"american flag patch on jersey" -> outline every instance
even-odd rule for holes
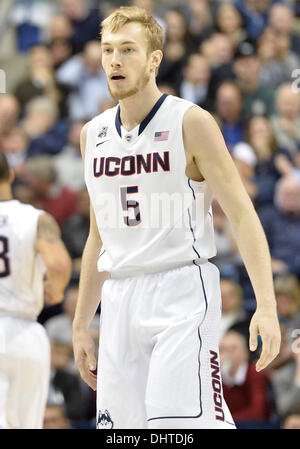
[[[163,141],[168,140],[169,132],[170,131],[161,131],[159,132],[155,132],[154,141]]]

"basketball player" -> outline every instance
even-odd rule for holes
[[[189,102],[171,95],[164,95],[158,90],[155,79],[162,57],[163,36],[161,28],[144,10],[134,7],[115,10],[102,24],[102,62],[111,94],[120,104],[96,117],[83,127],[81,145],[85,168],[85,178],[92,204],[90,230],[83,256],[79,297],[73,325],[73,340],[75,359],[82,377],[97,393],[97,428],[236,428],[223,397],[220,373],[218,342],[221,305],[218,269],[207,260],[215,255],[211,202],[213,194],[231,221],[238,245],[256,293],[257,307],[251,322],[250,350],[256,349],[258,333],[264,345],[256,369],[264,369],[279,352],[280,338],[268,246],[258,217],[238,175],[216,122],[209,113]],[[155,197],[171,197],[184,199],[166,221],[155,222],[160,213]],[[88,329],[101,298],[100,337],[97,376],[93,342]]]
[[[44,327],[35,321],[43,306],[44,292],[50,304],[62,302],[64,289],[69,281],[71,270],[71,260],[60,238],[60,232],[56,221],[47,213],[13,199],[11,187],[14,177],[13,172],[9,168],[4,154],[0,152],[0,428],[8,428],[31,429],[42,428],[44,411],[47,398],[50,374],[50,346]]]

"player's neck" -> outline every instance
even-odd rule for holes
[[[120,105],[120,115],[122,126],[128,131],[130,131],[141,123],[151,110],[162,94],[158,88],[155,83],[155,85],[147,85],[144,89],[129,97],[119,101]]]
[[[0,201],[10,200],[13,199],[12,190],[11,191],[11,186],[5,183],[0,183]]]

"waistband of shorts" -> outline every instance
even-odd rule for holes
[[[177,265],[173,267],[169,267],[158,271],[157,269],[149,270],[147,272],[143,273],[138,272],[136,273],[128,271],[129,272],[111,272],[110,275],[109,279],[115,280],[119,279],[140,278],[170,273],[176,270],[178,270],[187,267],[192,267],[202,265],[208,263],[208,259],[197,259],[197,261],[191,261],[191,263],[186,263]]]

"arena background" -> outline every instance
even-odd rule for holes
[[[84,184],[79,145],[80,130],[86,121],[115,104],[108,93],[104,74],[101,67],[99,41],[100,21],[117,6],[135,4],[151,11],[165,30],[165,54],[158,76],[158,83],[162,91],[189,99],[210,111],[219,123],[229,150],[262,222],[270,246],[278,310],[282,334],[281,353],[264,372],[256,373],[254,363],[259,354],[259,350],[254,354],[247,351],[249,322],[255,307],[254,294],[234,240],[229,223],[217,202],[213,202],[214,222],[218,255],[213,261],[220,269],[223,307],[222,325],[220,332],[225,398],[239,428],[300,428],[300,349],[297,338],[300,334],[300,60],[300,1],[244,0],[229,1],[215,0],[110,1],[56,0],[1,0],[0,8],[0,151],[5,152],[16,173],[13,189],[16,199],[44,209],[53,215],[61,227],[63,239],[73,260],[72,280],[61,305],[44,307],[38,321],[45,326],[51,341],[51,378],[44,428],[95,428],[95,394],[79,377],[73,359],[71,340],[71,325],[77,298],[81,257],[89,226],[89,200]],[[98,340],[98,314],[92,324],[96,345]]]

